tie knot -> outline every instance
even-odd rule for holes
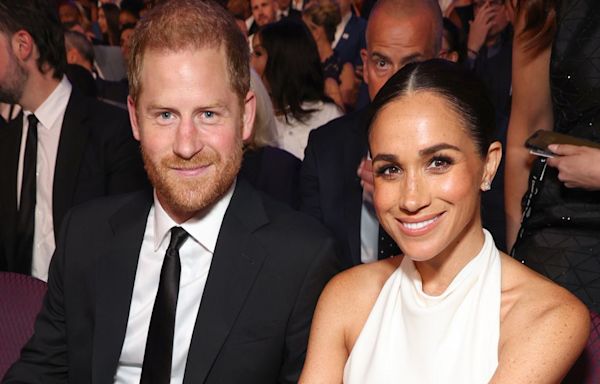
[[[168,250],[179,250],[180,248],[187,239],[189,235],[182,227],[174,227],[172,228],[171,229],[171,237],[170,242],[168,248]]]
[[[33,114],[31,114],[27,117],[30,128],[32,126],[37,126],[37,124],[39,121],[35,115]]]

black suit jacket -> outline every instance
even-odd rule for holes
[[[127,112],[81,95],[74,87],[66,109],[60,136],[53,182],[53,223],[56,236],[66,213],[70,208],[78,204],[98,197],[137,190],[148,185],[138,146],[132,135]],[[0,130],[0,215],[0,270],[4,270],[29,274],[31,269],[31,260],[17,260],[15,249],[15,232],[17,213],[17,204],[16,187],[19,152],[22,130],[22,118],[17,118],[11,122],[7,128]]]
[[[304,360],[310,324],[317,299],[324,285],[337,269],[332,240],[324,229],[311,218],[264,197],[240,178],[223,220],[198,314],[187,360],[184,383],[289,383],[297,381]],[[56,253],[51,264],[48,292],[35,326],[35,333],[22,352],[20,360],[7,373],[4,383],[112,383],[124,340],[139,253],[152,200],[152,193],[140,192],[99,200],[76,208],[65,219]]]
[[[362,189],[357,172],[360,161],[368,153],[367,126],[367,109],[362,109],[334,120],[310,132],[301,171],[300,181],[301,189],[301,210],[314,216],[326,225],[334,234],[338,243],[340,255],[345,268],[361,263],[360,235],[360,222],[362,202]]]
[[[349,62],[355,66],[362,65],[362,62],[360,54],[360,50],[366,47],[365,35],[366,27],[366,20],[353,14],[346,25],[341,37],[334,50],[342,64]]]

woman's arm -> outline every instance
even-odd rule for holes
[[[513,47],[512,72],[512,104],[507,136],[505,182],[505,205],[507,228],[507,246],[509,250],[515,242],[521,219],[521,200],[527,189],[528,178],[532,157],[524,145],[526,139],[538,129],[552,130],[553,125],[552,104],[550,91],[549,72],[551,45],[536,55],[526,49],[527,42],[520,37],[524,24],[524,18],[522,14],[517,16],[515,30],[516,30]]]

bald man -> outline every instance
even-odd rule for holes
[[[367,133],[367,109],[362,109],[332,121],[310,133],[301,172],[301,210],[316,217],[332,230],[337,240],[343,265],[347,268],[362,263],[371,262],[400,252],[389,237],[380,229],[372,204],[372,177],[370,161],[366,159],[368,150]],[[364,69],[363,78],[368,87],[371,101],[391,76],[408,63],[437,57],[440,49],[443,29],[441,12],[437,0],[379,0],[371,12],[366,31],[366,49],[360,51]]]

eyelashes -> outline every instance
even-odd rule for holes
[[[446,155],[436,155],[431,157],[426,164],[425,169],[430,172],[435,173],[443,173],[447,171],[456,161],[451,157]],[[374,173],[375,177],[391,178],[398,174],[402,173],[404,171],[400,165],[393,163],[386,163],[379,166],[375,167]]]

